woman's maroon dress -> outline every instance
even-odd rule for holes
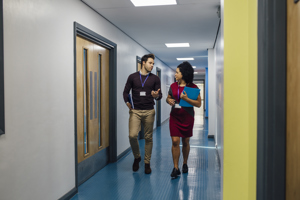
[[[171,136],[184,137],[191,137],[193,136],[194,116],[194,107],[187,107],[175,108],[175,106],[172,106],[169,122],[170,134]],[[179,86],[177,82],[176,82],[172,84],[171,84],[168,95],[169,94],[174,100],[175,98],[176,104],[179,104],[180,100],[180,95],[183,91],[184,87]],[[190,83],[185,87],[197,88],[198,88],[195,84],[191,83]]]

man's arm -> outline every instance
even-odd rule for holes
[[[132,87],[132,80],[131,76],[129,76],[125,85],[123,92],[123,97],[124,101],[129,108],[129,109],[133,109],[131,107],[131,105],[128,101],[128,95]]]
[[[158,76],[156,76],[154,80],[154,90],[151,91],[151,94],[154,99],[158,101],[159,100],[162,98],[162,94],[160,88],[160,80]]]

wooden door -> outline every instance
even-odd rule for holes
[[[77,153],[78,163],[80,163],[91,157],[101,151],[109,147],[109,72],[109,50],[82,38],[77,35],[76,42],[76,70],[77,112]],[[108,160],[108,154],[104,154],[103,156],[107,156],[104,160]]]
[[[139,61],[137,64],[137,71],[140,71],[141,69],[141,63]]]
[[[293,200],[300,199],[300,143],[300,85],[300,2],[294,4],[294,0],[288,0],[287,3],[287,126],[286,161],[286,200]]]

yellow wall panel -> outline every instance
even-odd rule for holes
[[[249,1],[248,5],[249,25],[248,34],[249,32],[249,68],[248,66],[249,74],[249,83],[248,87],[249,97],[249,164],[249,183],[248,188],[249,200],[256,199],[256,178],[257,170],[256,172],[257,160],[257,79],[257,56],[258,52],[257,47],[257,29],[258,25],[257,20],[258,20],[257,1]]]
[[[240,1],[226,0],[224,3],[224,156],[223,191],[223,200],[239,200],[256,199],[256,126],[257,116],[256,112],[257,104],[257,48],[257,2],[249,0],[247,1]]]

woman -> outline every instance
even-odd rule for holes
[[[189,141],[193,134],[194,118],[194,107],[180,107],[179,104],[181,98],[193,106],[200,107],[201,105],[201,98],[199,93],[197,100],[193,100],[189,98],[185,92],[183,92],[184,87],[199,88],[194,84],[192,83],[194,76],[194,70],[189,62],[184,62],[178,66],[176,70],[175,77],[177,82],[171,84],[169,91],[168,96],[166,100],[168,104],[172,106],[169,122],[170,133],[172,140],[172,152],[174,167],[170,177],[175,178],[181,174],[178,165],[180,154],[180,148],[179,146],[181,137],[183,148],[182,146],[183,160],[182,172],[187,174],[188,170],[187,161],[189,156],[190,146]]]

